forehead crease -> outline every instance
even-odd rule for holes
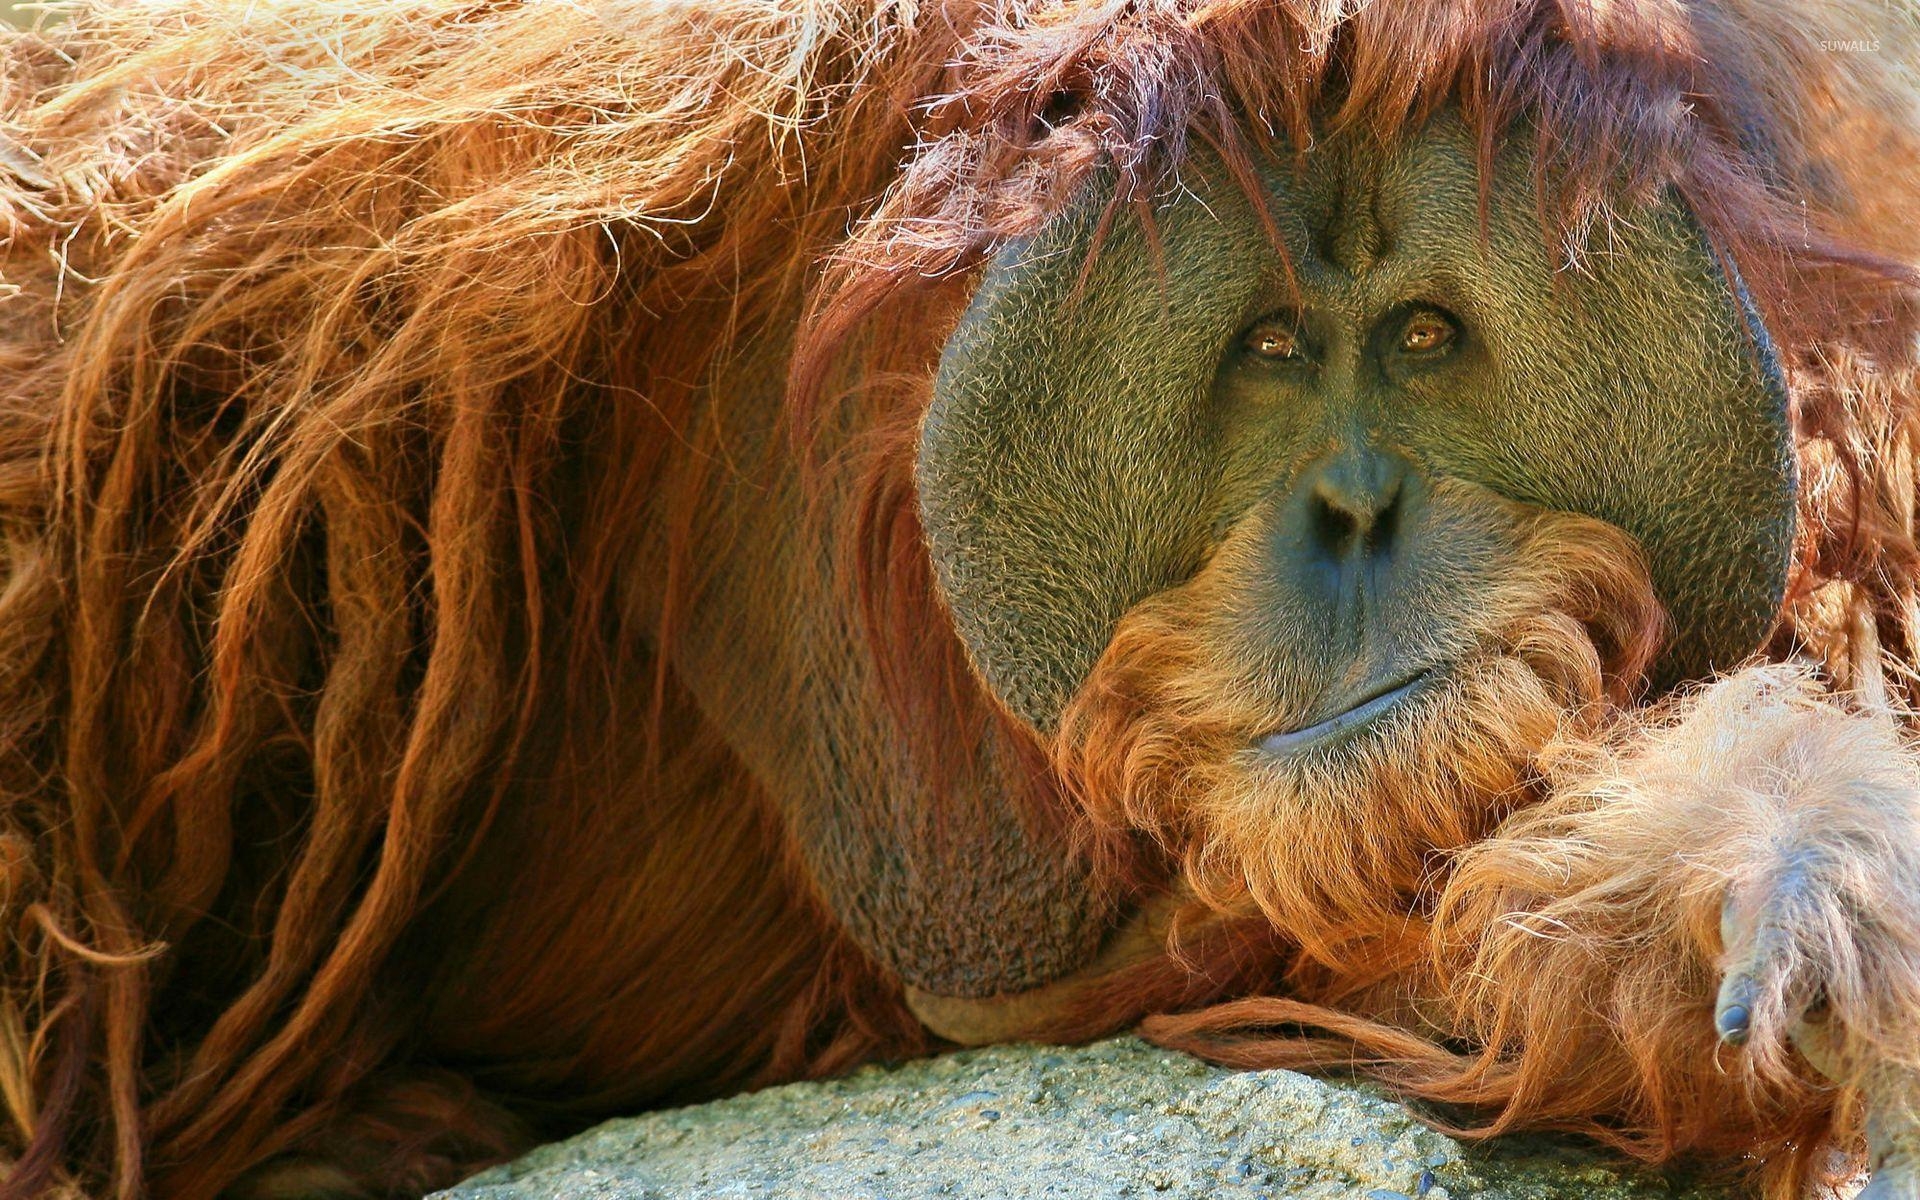
[[[1356,322],[1370,321],[1392,306],[1411,300],[1428,298],[1431,291],[1449,292],[1459,265],[1441,261],[1438,256],[1392,250],[1354,270],[1318,261],[1297,263],[1296,273],[1301,301],[1306,307]]]
[[[1283,222],[1283,235],[1303,301],[1358,316],[1396,302],[1463,272],[1473,274],[1482,249],[1470,230],[1461,230],[1458,214],[1477,210],[1477,167],[1453,142],[1452,130],[1444,124],[1393,150],[1338,143],[1324,144],[1299,162],[1268,176],[1269,202],[1293,218]]]

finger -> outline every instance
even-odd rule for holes
[[[1738,1046],[1744,1044],[1750,1032],[1753,1000],[1756,989],[1754,981],[1744,974],[1727,976],[1723,980],[1716,1003],[1715,1026],[1721,1041],[1727,1045]]]
[[[1920,1200],[1920,1072],[1882,1062],[1860,1071],[1860,1085],[1866,1113],[1866,1129],[1873,1178],[1863,1195],[1875,1200]]]
[[[1846,1055],[1845,1037],[1839,1027],[1830,1020],[1809,1018],[1796,1022],[1791,1035],[1795,1046],[1813,1067],[1828,1079],[1845,1084],[1860,1084],[1865,1087],[1857,1055]]]
[[[1814,891],[1813,861],[1806,854],[1789,855],[1782,869],[1759,885],[1730,894],[1723,905],[1721,917],[1722,942],[1728,954],[1715,1007],[1715,1027],[1724,1043],[1745,1045],[1759,1021],[1763,1005],[1778,1008],[1785,1002],[1805,1007],[1812,997],[1790,995],[1791,974],[1802,964],[1794,931],[1808,921],[1810,893]],[[1767,1013],[1777,1022],[1796,1023],[1804,1014],[1803,1010]]]
[[[1781,978],[1793,960],[1791,936],[1780,922],[1762,921],[1723,973],[1715,1004],[1715,1028],[1722,1041],[1730,1045],[1744,1045],[1751,1032],[1755,1010],[1766,998],[1780,993]],[[1737,944],[1729,928],[1735,921],[1731,903],[1723,917],[1723,939],[1730,948]]]

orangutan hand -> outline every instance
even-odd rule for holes
[[[1722,934],[1728,957],[1716,1005],[1716,1027],[1728,1045],[1784,1039],[1829,1080],[1858,1090],[1865,1109],[1871,1179],[1859,1200],[1920,1200],[1920,1011],[1913,1006],[1914,972],[1920,972],[1920,891],[1912,888],[1920,846],[1904,839],[1858,844],[1836,854],[1838,829],[1806,844],[1780,847],[1780,868],[1752,886],[1737,888],[1722,910]],[[1890,798],[1898,807],[1895,826],[1911,820],[1920,793]]]

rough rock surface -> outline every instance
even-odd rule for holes
[[[1043,1196],[1185,1200],[1540,1200],[1574,1195],[1585,1200],[1727,1200],[1729,1193],[1632,1173],[1608,1160],[1536,1142],[1475,1151],[1418,1124],[1404,1109],[1364,1088],[1284,1071],[1225,1071],[1129,1038],[1070,1050],[1048,1046],[994,1046],[820,1083],[800,1083],[698,1106],[615,1121],[477,1176],[441,1195],[450,1200],[746,1200],[910,1200],[924,1196],[1018,1200]]]
[[[1721,1198],[1727,1195],[1628,1172],[1605,1160],[1539,1144],[1473,1151],[1416,1123],[1403,1108],[1360,1087],[1279,1071],[1233,1073],[1124,1037],[1080,1049],[1020,1046],[964,1052],[821,1083],[784,1086],[714,1103],[614,1121],[475,1177],[441,1196],[454,1200],[747,1200],[907,1200],[917,1198],[1135,1197],[1171,1200],[1491,1200]]]

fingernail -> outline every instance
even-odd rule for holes
[[[1721,1009],[1716,1016],[1716,1027],[1722,1042],[1731,1045],[1740,1045],[1747,1039],[1750,1023],[1750,1014],[1746,1005],[1734,1004]]]

